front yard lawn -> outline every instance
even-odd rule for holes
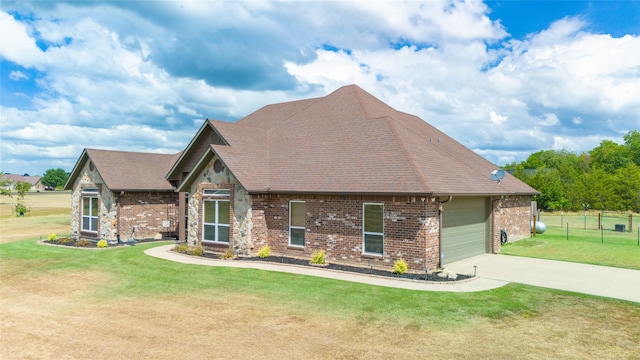
[[[474,293],[425,292],[379,287],[320,278],[248,269],[222,268],[174,263],[144,255],[143,250],[155,244],[97,250],[42,246],[31,240],[0,244],[0,358],[203,358],[379,358],[394,357],[425,358],[547,358],[631,358],[638,353],[640,306],[634,303],[515,284],[493,290]]]

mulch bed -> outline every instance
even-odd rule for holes
[[[70,247],[85,248],[97,248],[97,241],[91,241],[75,240],[72,238],[66,237],[51,240],[42,240],[42,243],[47,244],[57,245]],[[168,241],[166,240],[143,239],[141,240],[136,240],[132,242],[120,242],[116,244],[109,244],[108,247],[128,246],[132,246],[138,244],[144,243],[148,243],[160,241]]]
[[[351,272],[366,275],[370,275],[409,280],[435,282],[455,282],[469,279],[474,277],[471,275],[458,274],[456,279],[444,278],[436,275],[440,272],[430,272],[428,275],[424,273],[421,274],[417,273],[394,274],[391,269],[372,268],[346,265],[340,264],[330,263],[319,267],[323,269]],[[257,257],[236,257],[229,261],[249,261],[266,262],[293,265],[315,267],[319,266],[310,264],[309,260],[305,259],[277,256],[270,256],[266,258],[261,258]],[[220,259],[220,255],[215,253],[205,252],[204,257],[215,259]]]

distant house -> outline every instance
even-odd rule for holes
[[[38,192],[40,191],[44,191],[45,187],[41,182],[41,176],[27,176],[12,174],[4,174],[4,177],[11,182],[7,188],[11,191],[15,190],[15,185],[20,182],[25,182],[30,183],[31,187],[29,191],[34,191]]]
[[[266,106],[235,123],[212,120],[205,122],[167,175],[178,191],[188,195],[186,239],[191,245],[200,244],[219,250],[231,248],[242,254],[251,254],[267,243],[275,253],[308,257],[316,249],[325,250],[330,261],[389,264],[402,257],[413,269],[436,268],[445,263],[484,253],[499,252],[501,230],[513,241],[530,235],[530,202],[535,190],[509,174],[499,184],[490,178],[495,166],[418,117],[395,110],[353,84],[323,97]]]
[[[145,239],[173,239],[177,237],[178,211],[178,196],[173,187],[164,177],[179,155],[170,155],[89,149],[85,149],[74,167],[63,189],[72,191],[71,232],[74,237],[97,240],[102,239],[112,242]]]

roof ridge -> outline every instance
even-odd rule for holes
[[[429,183],[422,173],[417,167],[417,166],[412,153],[408,151],[403,141],[400,141],[400,138],[394,126],[389,122],[392,122],[400,126],[406,127],[401,124],[397,121],[391,116],[384,116],[384,118],[392,132],[395,139],[398,144],[405,155],[405,157],[408,161],[409,165],[411,166],[411,170],[414,174],[419,180],[422,185],[424,193],[433,192],[428,190],[429,188]]]

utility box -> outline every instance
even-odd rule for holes
[[[615,231],[623,232],[626,231],[625,228],[625,224],[615,224],[614,232]]]

